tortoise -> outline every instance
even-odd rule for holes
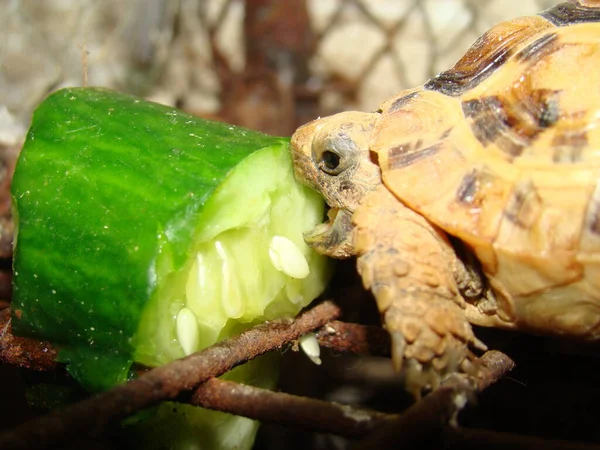
[[[321,193],[329,206],[329,220],[305,234],[305,241],[319,252],[339,259],[354,256],[365,287],[373,292],[384,323],[391,336],[393,366],[405,375],[406,388],[418,397],[424,388],[435,389],[446,375],[453,373],[472,374],[478,372],[474,350],[487,348],[474,334],[471,324],[561,336],[590,341],[600,340],[600,74],[600,2],[572,1],[556,5],[538,14],[500,23],[482,35],[452,68],[432,78],[419,88],[404,91],[381,104],[373,113],[348,111],[315,120],[297,129],[290,141],[296,179]]]

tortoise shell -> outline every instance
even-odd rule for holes
[[[499,24],[483,35],[453,68],[429,80],[423,87],[402,93],[380,105],[380,115],[371,133],[369,147],[377,156],[384,183],[397,198],[449,234],[463,241],[477,256],[499,302],[498,315],[502,323],[525,324],[531,329],[594,339],[600,338],[600,183],[600,23],[600,2],[572,2],[557,5],[535,16],[525,17]],[[497,325],[497,318],[475,314],[468,320],[485,325]]]

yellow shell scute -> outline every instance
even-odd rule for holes
[[[435,78],[423,88],[404,92],[381,104],[382,115],[372,135],[371,149],[377,154],[384,183],[399,200],[451,235],[463,240],[481,262],[485,274],[497,293],[500,319],[541,331],[583,335],[596,326],[597,319],[591,318],[578,328],[573,328],[576,318],[600,307],[600,159],[600,27],[599,23],[577,23],[558,28],[538,16],[502,24],[485,34],[453,69]],[[566,309],[588,305],[583,310],[571,312],[569,318],[553,319],[542,312],[544,298],[549,298],[555,315],[561,305]],[[477,67],[493,60],[493,54],[503,58],[495,69],[470,86],[467,74],[479,76]],[[440,87],[444,79],[464,84],[455,89]],[[500,37],[509,38],[511,46],[496,43]],[[567,301],[568,293],[580,299]]]

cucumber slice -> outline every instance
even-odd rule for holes
[[[186,449],[203,450],[226,449],[244,450],[252,448],[258,427],[257,422],[247,418],[173,402],[163,402],[155,408],[128,420],[125,426],[125,435],[121,438],[126,444],[122,446],[144,449]],[[274,389],[281,355],[267,354],[236,368],[222,377],[222,378],[267,389]]]
[[[285,146],[273,146],[255,152],[241,162],[206,202],[198,220],[205,225],[197,230],[190,249],[190,256],[180,271],[157,275],[159,279],[169,278],[164,290],[152,298],[154,305],[145,311],[136,339],[135,360],[148,365],[158,365],[205,347],[231,334],[227,322],[247,322],[294,315],[322,291],[328,270],[326,260],[313,252],[303,241],[302,233],[321,220],[323,212],[319,199],[304,187],[294,182],[289,154]],[[306,264],[308,273],[299,275],[274,265],[271,255],[274,242],[287,241],[293,250],[286,249],[285,256],[291,263]],[[171,267],[171,261],[158,260],[158,267]]]
[[[74,88],[55,92],[38,107],[15,170],[12,187],[15,233],[13,292],[14,333],[55,341],[62,349],[59,356],[73,376],[87,389],[97,391],[127,380],[133,360],[153,367],[210,345],[257,322],[296,314],[323,290],[331,272],[328,261],[311,250],[302,240],[302,233],[322,221],[324,205],[321,196],[294,181],[288,140],[191,116],[177,110],[104,89]],[[240,372],[239,382],[252,372],[251,368]]]

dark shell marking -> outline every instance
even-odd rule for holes
[[[474,88],[498,69],[512,56],[518,43],[536,33],[543,31],[525,27],[515,26],[504,33],[497,27],[493,28],[481,36],[454,67],[437,75],[425,83],[425,89],[439,92],[449,96],[459,96]],[[591,22],[600,21],[600,8],[583,6],[578,3],[562,3],[548,9],[538,15],[554,25],[559,27],[582,22]],[[520,51],[516,57],[520,60],[534,58],[553,51],[558,42],[554,33],[550,33],[543,36]],[[498,42],[499,35],[503,39]]]
[[[532,137],[522,136],[523,139],[518,139],[512,128],[517,121],[514,117],[510,116],[508,111],[501,99],[495,96],[491,96],[480,99],[473,99],[462,103],[464,115],[469,121],[475,137],[485,146],[493,143],[505,153],[511,157],[518,157],[528,145]]]
[[[439,92],[449,96],[459,96],[478,85],[482,81],[490,75],[497,69],[502,66],[512,53],[512,43],[516,37],[513,35],[507,36],[503,44],[497,47],[492,53],[486,54],[483,49],[490,46],[491,37],[488,32],[479,38],[476,42],[454,67],[435,76],[424,84],[425,89]]]
[[[477,208],[482,207],[486,197],[486,190],[498,184],[499,180],[497,176],[492,172],[488,166],[480,166],[472,169],[464,175],[456,191],[455,196],[456,201],[462,205],[471,208]]]
[[[553,148],[553,162],[558,163],[576,163],[581,161],[583,150],[588,144],[588,138],[586,130],[574,130],[560,133],[555,135],[551,144]]]
[[[595,22],[600,21],[600,10],[596,7],[587,7],[582,5],[578,2],[574,3],[570,2],[556,5],[538,14],[558,27],[566,26],[577,23],[590,22]]]
[[[500,98],[495,96],[490,96],[479,99],[473,99],[462,102],[462,109],[466,118],[471,120],[471,127],[475,136],[484,146],[497,140],[498,136],[502,131],[498,124],[501,123],[508,127],[508,122],[502,102]]]
[[[589,230],[596,235],[600,235],[600,183],[598,183],[594,192],[589,201],[586,216],[586,225]]]
[[[542,129],[550,127],[558,121],[560,116],[560,110],[558,98],[559,94],[559,91],[544,90],[540,89],[532,92],[531,101],[523,103],[528,106],[531,105],[531,108],[528,108],[529,113],[532,115],[538,126]]]
[[[540,211],[542,206],[541,200],[532,182],[528,180],[524,180],[516,185],[509,199],[504,211],[504,215],[514,224],[521,228],[531,228]]]
[[[403,108],[412,100],[418,96],[420,94],[417,92],[413,92],[409,94],[408,94],[397,99],[392,103],[386,113],[390,113]]]
[[[558,50],[559,46],[558,35],[555,33],[548,33],[530,44],[516,54],[514,59],[521,61],[538,57],[538,58]]]
[[[439,152],[443,143],[437,142],[436,144],[423,148],[422,147],[422,141],[419,140],[415,143],[408,143],[391,148],[388,153],[388,164],[390,169],[402,168],[410,165],[422,159],[430,157]]]
[[[458,202],[467,205],[473,205],[476,199],[476,195],[479,188],[479,176],[478,171],[474,169],[465,175],[462,180],[457,190],[456,195]]]
[[[529,146],[542,131],[556,123],[560,116],[558,97],[559,92],[543,89],[533,90],[528,96],[526,91],[520,91],[516,93],[524,97],[512,102],[504,100],[496,96],[491,96],[465,101],[462,104],[463,113],[469,122],[476,138],[485,146],[493,143],[505,153],[513,157],[519,156],[525,148]]]
[[[424,88],[430,90],[439,92],[452,97],[459,96],[472,89],[495,72],[512,56],[521,42],[539,33],[544,29],[544,25],[551,28],[550,24],[540,19],[536,21],[530,18],[522,18],[508,23],[502,23],[489,30],[480,37],[457,63],[452,68],[437,75],[424,84]]]

